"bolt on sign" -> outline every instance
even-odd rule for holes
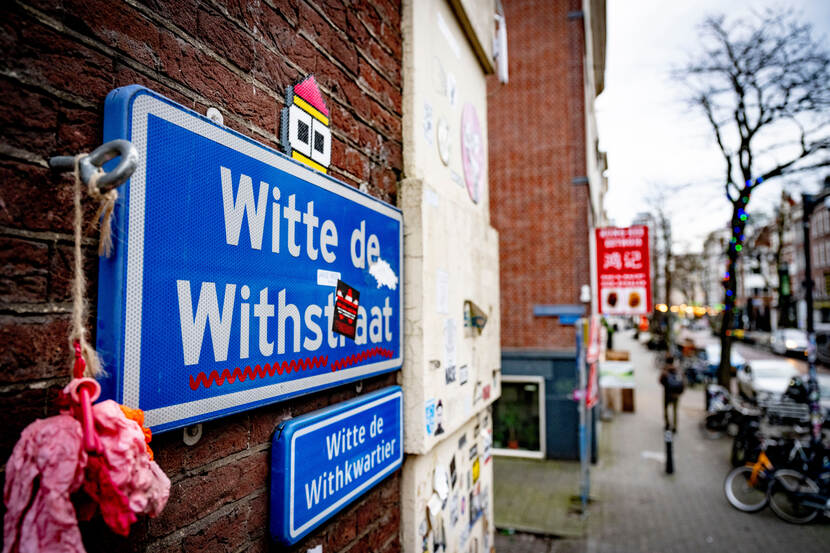
[[[100,260],[97,345],[110,375],[101,383],[107,396],[145,411],[147,425],[158,432],[215,418],[400,368],[402,361],[402,217],[399,210],[142,87],[130,86],[111,91],[105,103],[105,139],[125,138],[135,144],[141,160],[130,180],[121,188],[114,221],[115,255]],[[353,323],[346,333],[335,329],[338,282],[352,289]]]
[[[287,545],[294,544],[363,494],[401,466],[403,457],[402,394],[400,386],[394,386],[281,423],[273,437],[271,460],[270,527],[272,539]]]
[[[625,228],[599,228],[595,230],[596,243],[599,313],[610,315],[632,315],[645,314],[651,312],[651,276],[650,267],[648,226],[633,226]]]

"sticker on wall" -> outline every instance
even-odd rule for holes
[[[449,475],[443,465],[437,465],[434,470],[433,487],[434,491],[439,497],[443,504],[447,500],[450,488],[450,484]]]
[[[338,279],[336,288],[335,315],[332,321],[332,331],[352,339],[356,338],[355,337],[358,314],[360,292]]]
[[[428,399],[425,403],[425,427],[427,435],[431,435],[434,433],[435,429],[436,407],[436,403],[435,399]]]
[[[446,93],[448,97],[449,101],[451,107],[455,108],[457,101],[457,90],[456,79],[452,73],[447,73],[446,78]]]
[[[436,436],[444,433],[443,422],[443,404],[441,400],[439,400],[435,408],[435,431],[434,433]]]
[[[281,112],[281,142],[284,150],[290,157],[326,174],[331,161],[331,146],[330,113],[323,99],[313,74],[304,79],[286,90],[285,106]]]
[[[467,436],[465,431],[460,437],[458,441],[458,448],[459,450],[463,449],[466,444],[467,440]]]
[[[473,462],[472,467],[472,478],[474,484],[478,482],[480,474],[480,461],[478,457],[476,457]]]
[[[445,119],[442,116],[438,121],[436,130],[437,134],[437,145],[440,159],[444,165],[448,165],[450,157],[450,134],[449,125]]]
[[[424,136],[428,144],[433,144],[434,123],[433,122],[433,109],[431,104],[425,101],[424,105],[423,124],[423,128]]]
[[[445,383],[448,385],[456,381],[456,365],[447,365],[445,368]]]
[[[392,290],[396,289],[399,281],[398,277],[392,269],[389,263],[385,259],[378,258],[376,261],[370,264],[369,271],[370,275],[374,277],[377,283],[377,288],[386,287]]]
[[[474,444],[470,447],[469,452],[469,459],[471,460],[477,457],[478,450],[477,448],[477,444]]]
[[[445,353],[444,357],[445,377],[446,385],[456,381],[456,327],[455,320],[451,318],[444,321],[444,345]]]
[[[433,83],[436,93],[442,96],[446,95],[447,89],[447,77],[441,60],[437,56],[433,58],[432,73]]]
[[[490,399],[491,393],[491,386],[488,384],[483,387],[482,392],[482,399],[486,401]]]
[[[469,369],[467,363],[459,366],[459,376],[460,384],[462,385],[467,383],[469,378]]]
[[[491,458],[491,451],[492,439],[491,430],[485,428],[480,431],[480,435],[482,444],[482,454],[484,458],[485,465]]]
[[[450,526],[453,527],[457,524],[459,517],[459,499],[457,494],[454,494],[451,498],[449,502],[449,508]]]
[[[478,203],[480,196],[481,181],[484,167],[484,148],[480,125],[476,111],[472,104],[466,103],[463,109],[461,123],[461,146],[464,178],[469,195],[474,203]]]
[[[450,464],[449,463],[450,475],[451,486],[454,490],[457,482],[456,459],[454,453],[453,455]]]

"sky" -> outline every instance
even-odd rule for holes
[[[645,202],[650,190],[661,187],[667,192],[667,211],[672,220],[675,245],[678,251],[700,251],[705,236],[714,229],[726,226],[732,210],[723,190],[725,165],[703,113],[689,107],[684,98],[688,88],[672,80],[671,70],[683,65],[698,49],[698,25],[706,15],[724,13],[727,17],[749,15],[750,11],[783,4],[766,0],[675,0],[607,0],[607,48],[605,89],[597,100],[596,107],[601,149],[608,153],[609,190],[604,203],[610,217],[617,226],[627,226],[637,213],[650,210]],[[830,46],[830,0],[790,0],[787,5],[814,25],[815,36],[822,36]],[[748,212],[769,211],[780,196],[782,185],[793,187],[793,180],[774,179],[758,188],[751,199]],[[814,175],[803,179],[797,184],[808,191],[817,189],[822,176]]]

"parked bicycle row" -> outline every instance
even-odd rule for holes
[[[830,515],[830,450],[827,439],[830,419],[825,419],[823,425],[823,439],[817,443],[812,443],[810,431],[810,417],[806,387],[799,376],[793,376],[783,394],[753,400],[748,398],[734,397],[723,387],[713,384],[706,387],[707,413],[704,426],[711,431],[723,431],[733,437],[731,456],[732,469],[725,478],[724,489],[727,500],[735,508],[748,513],[759,512],[769,505],[775,514],[787,522],[802,524],[809,522],[821,514]]]

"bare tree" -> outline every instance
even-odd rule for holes
[[[684,298],[687,303],[691,305],[695,300],[698,289],[702,290],[702,284],[703,262],[702,255],[697,253],[686,253],[674,255],[674,267],[673,286]]]
[[[830,57],[825,44],[813,37],[811,25],[801,23],[785,10],[757,13],[748,18],[728,21],[722,16],[708,17],[701,25],[702,51],[681,72],[681,77],[692,87],[691,102],[705,114],[724,162],[724,183],[726,195],[733,207],[731,222],[732,237],[727,247],[727,265],[724,272],[725,308],[720,334],[722,350],[718,382],[728,387],[730,382],[731,330],[736,297],[735,265],[743,246],[747,209],[752,193],[761,184],[773,178],[830,165]]]

